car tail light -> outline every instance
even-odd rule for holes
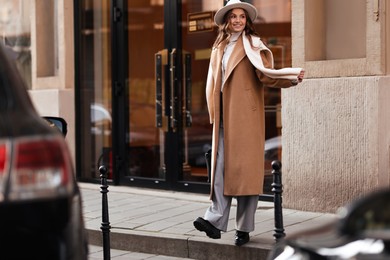
[[[19,139],[13,143],[13,151],[12,155],[13,159],[9,177],[9,192],[7,197],[11,200],[22,200],[42,198],[50,198],[65,195],[69,193],[73,186],[73,173],[68,151],[64,140],[56,136],[56,137],[43,139],[39,138],[31,139],[27,138]]]
[[[2,185],[3,183],[4,176],[6,173],[6,165],[7,157],[6,153],[7,149],[6,148],[6,144],[2,143],[1,145],[0,143],[0,192],[1,194],[4,186]]]

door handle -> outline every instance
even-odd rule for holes
[[[178,101],[177,90],[177,81],[176,64],[176,60],[177,52],[176,48],[173,48],[170,54],[170,81],[171,79],[170,86],[170,123],[171,127],[174,132],[177,130],[178,123],[177,118],[177,112],[176,105]]]
[[[190,53],[184,53],[184,76],[185,74],[184,81],[184,97],[183,106],[184,126],[187,127],[191,127],[192,125],[192,117],[191,113],[192,107],[191,103],[192,99],[192,69],[191,62],[192,58]]]
[[[165,97],[164,92],[164,71],[166,70],[162,69],[168,64],[167,59],[168,50],[164,49],[155,54],[155,82],[156,90],[155,88],[156,94],[155,108],[156,110],[156,117],[155,119],[156,127],[161,128],[167,128],[167,122],[164,111],[164,106],[165,102],[164,101]]]

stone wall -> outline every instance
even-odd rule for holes
[[[284,207],[319,212],[335,212],[337,208],[361,195],[378,187],[389,185],[389,177],[390,113],[384,113],[390,110],[390,91],[390,77],[349,77],[351,78],[308,79],[301,85],[295,88],[288,89],[282,91],[283,157]]]

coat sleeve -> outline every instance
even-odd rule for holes
[[[281,88],[286,88],[297,85],[298,82],[293,81],[286,79],[274,79],[267,76],[260,71],[256,69],[256,72],[257,76],[264,86],[268,87]],[[267,58],[267,56],[264,51],[261,51],[260,54],[261,57],[265,68],[272,68],[272,63]]]

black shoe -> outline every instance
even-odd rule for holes
[[[236,231],[235,240],[235,245],[237,246],[241,246],[247,243],[248,241],[249,243],[250,237],[249,239],[249,234],[248,232]]]
[[[200,217],[198,217],[193,223],[196,229],[203,232],[206,232],[207,236],[214,239],[219,239],[221,238],[221,234],[220,230],[215,227],[208,221]]]

